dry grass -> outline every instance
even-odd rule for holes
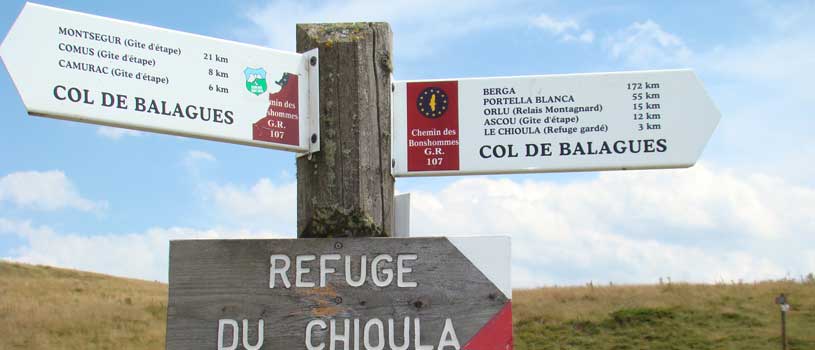
[[[515,290],[513,304],[517,350],[570,349],[740,349],[780,349],[780,315],[778,307],[773,304],[774,297],[783,292],[789,296],[792,306],[788,319],[790,350],[815,349],[815,282],[778,281],[755,284],[620,286],[596,286]],[[0,262],[0,349],[164,349],[167,286],[164,284],[47,267]]]
[[[161,283],[119,278],[96,274],[39,266],[0,262],[0,349],[163,349],[165,332],[167,287]]]

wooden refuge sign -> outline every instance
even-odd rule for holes
[[[447,238],[377,238],[234,240],[194,240],[172,241],[170,252],[170,280],[167,334],[167,349],[207,349],[230,350],[242,349],[373,350],[507,350],[512,348],[511,290],[510,283],[510,242],[508,237],[451,237]]]

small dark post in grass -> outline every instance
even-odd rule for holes
[[[780,305],[781,311],[781,334],[782,350],[787,350],[788,346],[786,334],[786,314],[790,307],[787,300],[785,294],[781,293],[775,300],[776,304]]]
[[[782,350],[787,350],[786,328],[786,313],[782,308],[781,315],[781,334]]]

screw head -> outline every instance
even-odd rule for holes
[[[317,137],[316,133],[311,135],[311,143],[316,143],[317,141]]]
[[[343,244],[340,242],[336,242],[334,245],[335,249],[341,249],[343,248]]]
[[[313,56],[310,58],[310,62],[311,66],[316,66],[317,62],[317,57]]]

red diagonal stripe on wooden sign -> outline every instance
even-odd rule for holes
[[[504,305],[504,306],[485,326],[464,345],[463,350],[513,350],[512,318],[511,300]]]

